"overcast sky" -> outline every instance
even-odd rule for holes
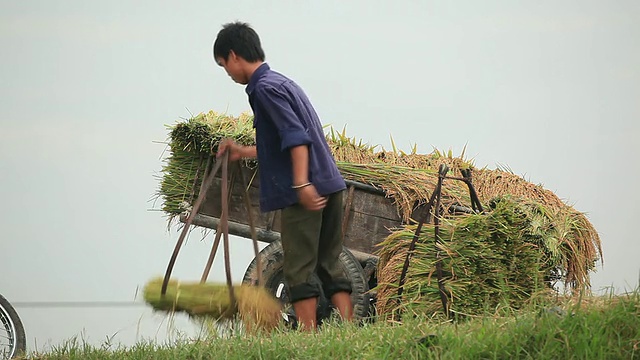
[[[260,34],[269,64],[297,81],[305,89],[325,124],[329,124],[369,143],[390,148],[390,134],[398,147],[409,150],[414,143],[423,154],[437,147],[459,154],[465,146],[478,167],[505,165],[532,182],[541,183],[588,216],[601,235],[605,259],[591,279],[595,290],[614,285],[619,292],[636,287],[640,276],[640,244],[636,231],[640,197],[637,185],[640,126],[640,2],[636,1],[286,1],[2,1],[0,5],[0,190],[2,215],[0,219],[0,292],[16,304],[28,332],[30,350],[80,334],[95,345],[119,331],[114,340],[131,345],[137,336],[162,338],[163,316],[151,314],[145,307],[86,309],[32,308],[26,303],[44,301],[129,301],[150,278],[163,273],[178,234],[168,230],[159,203],[150,202],[156,192],[167,123],[210,109],[236,114],[250,110],[243,87],[236,84],[212,61],[212,43],[222,23],[237,20],[250,22]],[[175,278],[198,280],[212,240],[192,236],[180,255],[174,274]],[[253,254],[249,240],[235,238],[231,249],[233,278],[239,281]],[[216,261],[211,279],[224,281],[223,263]]]

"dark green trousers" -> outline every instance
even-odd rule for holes
[[[343,249],[343,245],[341,233],[342,229],[343,208],[342,199],[344,190],[330,195],[324,209],[317,211],[309,211],[299,204],[282,209],[281,214],[281,237],[284,254],[284,277],[288,284],[291,302],[319,296],[322,289],[329,300],[333,294],[340,291],[352,292],[351,283],[344,272],[340,262],[339,256]],[[315,279],[320,279],[320,285]]]

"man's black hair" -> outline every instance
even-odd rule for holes
[[[213,46],[214,59],[223,58],[227,62],[231,49],[237,55],[249,62],[253,62],[264,61],[265,57],[258,34],[246,23],[238,22],[224,24],[218,34]]]

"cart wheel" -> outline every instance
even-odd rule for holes
[[[262,265],[262,276],[265,286],[284,305],[283,315],[285,322],[296,328],[296,323],[295,314],[291,306],[283,273],[283,263],[284,255],[280,240],[270,244],[260,252],[260,257]],[[349,250],[345,248],[340,255],[340,260],[344,272],[352,283],[352,292],[351,297],[354,307],[354,320],[359,320],[371,315],[369,314],[369,296],[366,294],[369,289],[364,276],[363,268],[357,260]],[[322,293],[318,302],[318,323],[321,324],[323,320],[329,318],[333,310],[333,305]],[[252,284],[257,284],[258,279],[257,272],[257,263],[255,257],[248,267],[243,278],[243,283]]]
[[[11,359],[24,353],[26,349],[26,338],[23,325],[16,311],[4,297],[0,294],[0,359]]]

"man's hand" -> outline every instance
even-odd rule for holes
[[[225,139],[220,142],[218,150],[216,157],[221,157],[225,152],[229,151],[229,161],[236,161],[246,157],[244,149],[245,147],[236,143],[236,142],[231,139]]]
[[[309,185],[296,190],[298,196],[299,202],[305,209],[315,211],[323,209],[326,205],[327,201],[327,197],[321,197],[318,193],[316,189],[313,185]]]

